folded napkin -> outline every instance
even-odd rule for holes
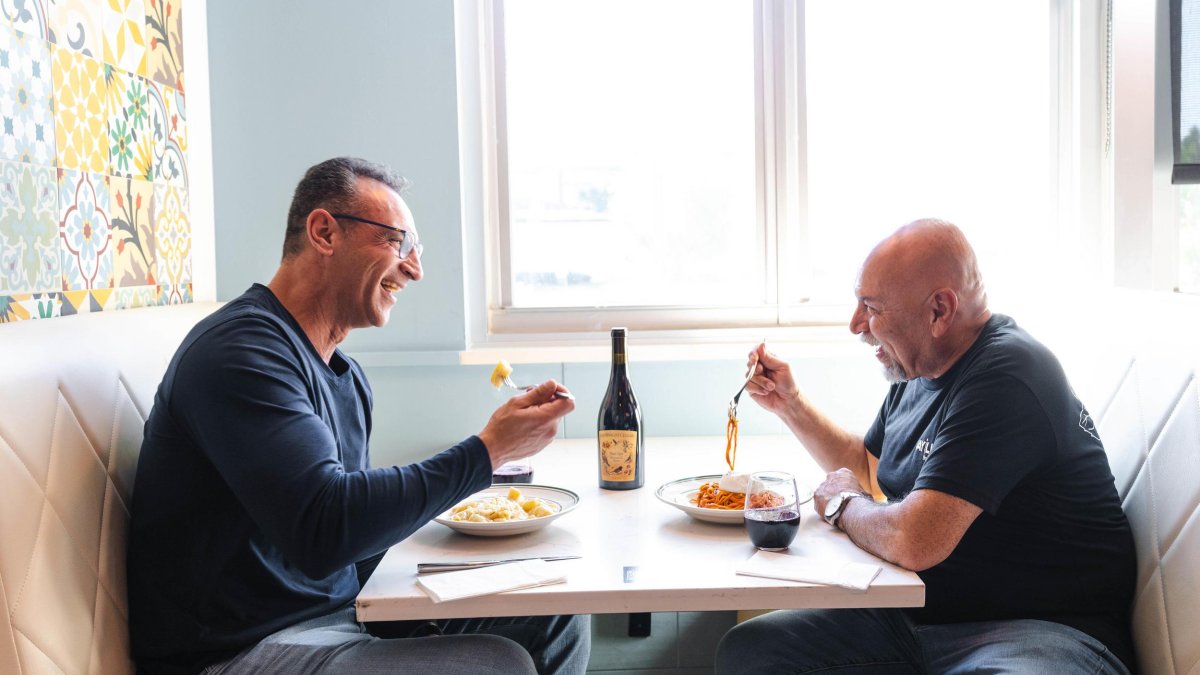
[[[561,567],[556,567],[543,560],[528,560],[473,569],[442,573],[418,577],[417,584],[436,603],[459,599],[565,582],[566,576]]]
[[[865,591],[881,570],[880,566],[861,563],[827,562],[799,556],[763,551],[757,551],[752,557],[738,565],[736,569],[737,574],[839,586],[850,589]]]

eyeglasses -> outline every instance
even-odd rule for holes
[[[406,259],[414,250],[419,259],[423,250],[423,246],[419,241],[418,235],[414,232],[383,223],[347,214],[332,213],[331,216],[336,219],[346,219],[364,223],[400,233],[402,237],[398,243],[397,254],[400,259]]]

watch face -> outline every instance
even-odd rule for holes
[[[837,513],[844,499],[844,498],[841,494],[835,496],[828,501],[824,511],[824,516],[826,519],[830,518]]]

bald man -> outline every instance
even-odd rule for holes
[[[872,347],[891,386],[878,416],[864,437],[836,426],[800,392],[787,364],[759,345],[749,357],[760,365],[747,390],[758,404],[778,415],[828,473],[813,499],[817,513],[866,551],[918,573],[926,585],[926,605],[917,609],[779,611],[736,626],[719,644],[718,673],[1031,673],[1130,673],[1134,663],[1128,623],[1136,570],[1133,542],[1101,441],[1054,356],[1010,318],[990,312],[974,252],[959,228],[940,220],[920,220],[904,226],[873,249],[860,269],[850,330]]]

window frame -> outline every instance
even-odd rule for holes
[[[825,335],[831,326],[844,327],[852,310],[851,302],[832,304],[781,302],[783,288],[797,288],[810,265],[791,256],[781,265],[783,253],[808,238],[805,83],[804,0],[754,0],[755,43],[757,234],[767,281],[764,304],[744,306],[676,306],[513,308],[510,272],[506,162],[503,18],[504,0],[456,0],[456,32],[459,55],[460,127],[467,279],[468,339],[472,344],[542,341],[571,334],[576,338],[601,336],[611,325],[624,325],[644,335],[688,340],[700,335],[768,335],[782,328],[798,328]],[[1088,268],[1087,277],[1104,276],[1104,247],[1094,243],[1112,239],[1110,218],[1104,218],[1105,172],[1087,164],[1101,154],[1102,111],[1085,120],[1084,113],[1098,94],[1079,68],[1098,69],[1104,60],[1096,58],[1103,36],[1096,33],[1104,10],[1082,0],[1048,0],[1050,79],[1055,92],[1048,116],[1055,167],[1050,201],[1058,228],[1049,238],[1061,245],[1092,243],[1073,264]]]

